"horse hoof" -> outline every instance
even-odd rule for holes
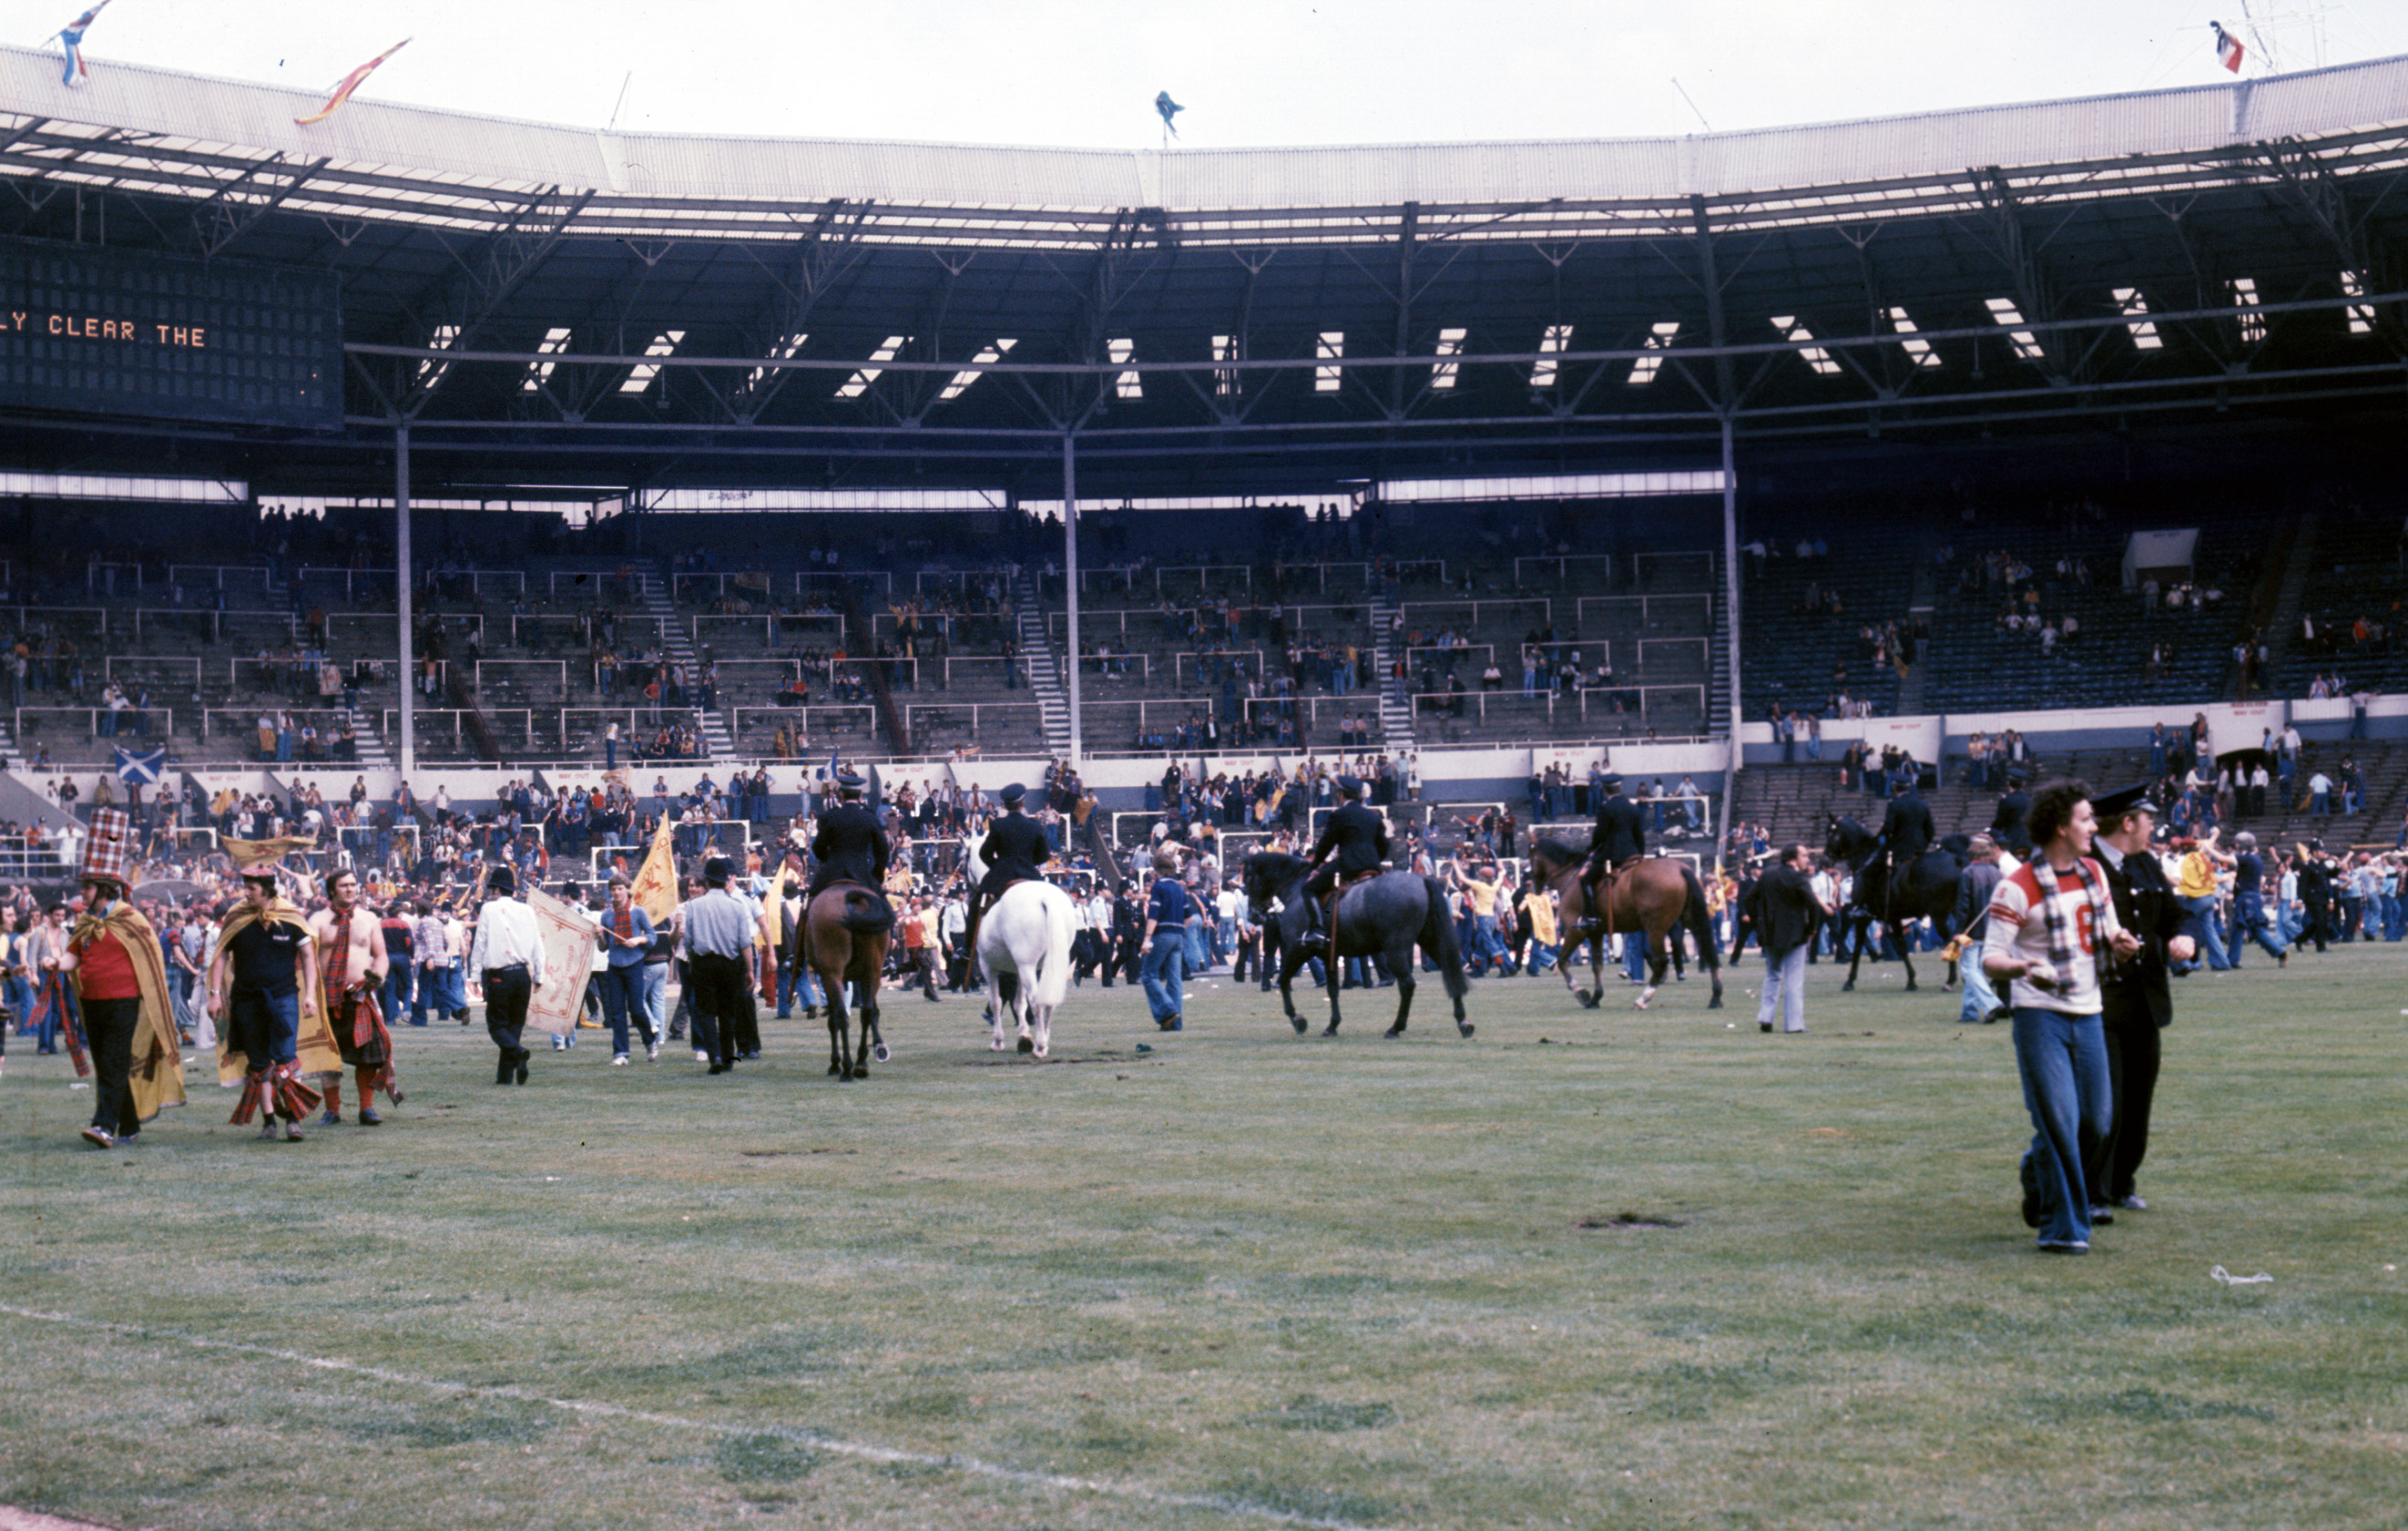
[[[1020,1037],[1017,1041],[1017,1051],[1023,1054],[1032,1053],[1035,1050],[1033,1038],[1026,1037]]]
[[[1008,1050],[1005,1039],[999,1035],[991,1039],[990,1047],[991,1051],[1001,1052]]]
[[[857,1066],[851,1077],[856,1080],[868,1078],[868,1074],[866,1065]]]
[[[1853,992],[1856,986],[1854,980],[1849,980],[1842,983],[1842,992],[1845,993]]]
[[[1473,1023],[1467,1022],[1458,1022],[1459,1036],[1467,1038],[1474,1036],[1475,1028]]]
[[[1338,1023],[1332,1023],[1325,1028],[1322,1034],[1325,1037],[1333,1037],[1339,1035],[1340,1028]]]
[[[1400,1025],[1393,1025],[1383,1034],[1387,1038],[1395,1038],[1404,1035],[1405,1028]]]
[[[1602,997],[1598,992],[1584,990],[1579,993],[1578,997],[1583,1009],[1597,1009],[1600,1003]]]
[[[876,1044],[873,1048],[871,1056],[874,1060],[882,1064],[890,1061],[892,1055],[890,1048],[882,1041]]]
[[[1049,1055],[1050,1048],[1043,1046],[1038,1046],[1033,1049],[1034,1055],[1037,1059],[1041,1061]]]
[[[1301,1016],[1290,1016],[1293,1030],[1296,1034],[1301,1036],[1306,1034],[1308,1030],[1308,1023]]]
[[[1708,1009],[1715,1009],[1723,1008],[1723,1001],[1720,994],[1715,994],[1709,1002]]]
[[[825,1072],[832,1077],[843,1077],[842,1072],[838,1066],[831,1064]]]

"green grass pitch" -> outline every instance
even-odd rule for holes
[[[78,1142],[92,1097],[16,1037],[0,1087],[0,1503],[139,1527],[1167,1526],[2397,1526],[2408,1497],[2408,1073],[2400,949],[2357,947],[2179,983],[2144,1195],[2080,1261],[2039,1256],[2016,1216],[2014,1160],[2028,1135],[2005,1028],[1956,1025],[1953,994],[1903,994],[1895,965],[1846,996],[1828,965],[1813,968],[1805,1038],[1757,1034],[1750,960],[1715,1013],[1694,979],[1635,1014],[1618,980],[1599,1010],[1579,1010],[1553,980],[1476,983],[1467,1042],[1427,988],[1407,1038],[1383,1040],[1389,995],[1354,996],[1340,1038],[1292,1036],[1270,995],[1203,979],[1181,1036],[1155,1034],[1130,988],[1074,990],[1048,1065],[990,1052],[971,1003],[888,997],[894,1061],[850,1086],[824,1078],[824,1032],[799,1020],[767,1024],[768,1059],[710,1080],[687,1052],[613,1069],[604,1033],[535,1057],[529,1087],[495,1088],[482,1026],[401,1032],[406,1099],[382,1129],[326,1128],[297,1146],[256,1142],[210,1080],[121,1153]]]

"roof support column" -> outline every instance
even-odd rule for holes
[[[1716,854],[1717,866],[1727,844],[1739,776],[1743,765],[1740,625],[1741,612],[1737,555],[1735,435],[1734,418],[1737,406],[1730,359],[1720,352],[1727,343],[1722,292],[1711,224],[1702,196],[1692,196],[1694,231],[1707,310],[1710,345],[1714,348],[1715,407],[1720,418],[1727,644],[1729,695],[1728,756]]]
[[[1071,765],[1077,766],[1082,758],[1082,700],[1079,663],[1080,648],[1080,586],[1077,542],[1078,507],[1074,432],[1065,431],[1062,439],[1062,453],[1067,624],[1066,661]]]
[[[405,781],[415,770],[413,701],[415,685],[411,517],[409,495],[409,429],[406,420],[395,422],[395,550],[399,714],[398,766]]]

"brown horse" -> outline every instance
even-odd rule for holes
[[[882,894],[856,883],[835,883],[810,901],[806,913],[807,961],[824,988],[832,1054],[828,1073],[845,1081],[867,1077],[867,1066],[875,1041],[875,1054],[882,1063],[890,1055],[879,1029],[878,994],[895,916]],[[860,985],[862,1027],[857,1053],[852,1046],[844,987],[848,980]]]
[[[1723,986],[1707,900],[1693,866],[1676,858],[1642,858],[1615,876],[1605,896],[1606,910],[1593,911],[1581,874],[1586,854],[1557,840],[1537,839],[1530,846],[1529,864],[1532,880],[1556,893],[1559,905],[1559,964],[1566,985],[1584,1007],[1596,1008],[1602,996],[1603,938],[1607,931],[1645,933],[1649,980],[1635,1001],[1635,1009],[1647,1009],[1662,981],[1668,960],[1668,936],[1684,926],[1697,937],[1700,962],[1713,983],[1709,1009],[1721,1009]],[[1575,989],[1570,969],[1574,951],[1584,940],[1589,948],[1595,990]]]

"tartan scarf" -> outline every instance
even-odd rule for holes
[[[2059,889],[2058,878],[2044,855],[2036,856],[2030,864],[2040,892],[2049,946],[2048,960],[2059,974],[2060,988],[2064,984],[2075,954],[2073,937],[2058,900]],[[2104,931],[2109,924],[2108,895],[2105,879],[2087,857],[2076,857],[2073,868],[2074,877],[2092,908],[2094,931]]]

